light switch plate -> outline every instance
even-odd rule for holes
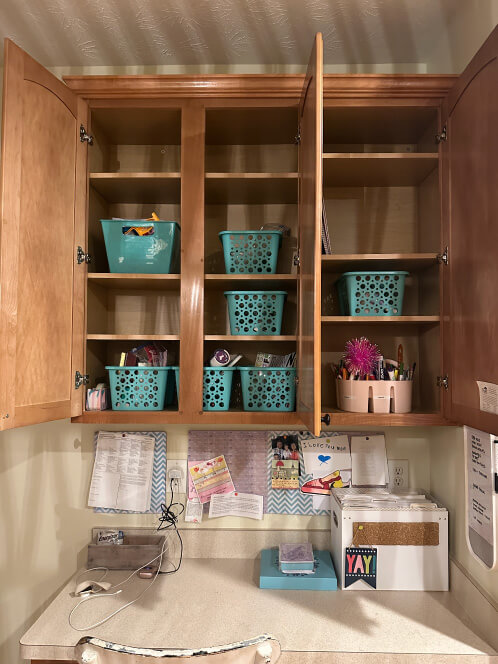
[[[176,469],[181,473],[181,477],[178,479],[173,479],[173,489],[174,493],[180,493],[185,494],[187,489],[187,459],[169,459],[168,457],[166,464],[166,492],[167,496],[170,491],[171,484],[170,471]]]
[[[409,489],[409,460],[398,460],[388,459],[389,479],[389,487],[391,490],[402,489]]]

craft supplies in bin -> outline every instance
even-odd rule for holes
[[[106,410],[111,408],[111,400],[109,387],[103,383],[99,383],[95,388],[88,388],[86,395],[86,411],[99,411]]]
[[[280,335],[282,324],[284,302],[288,293],[284,291],[225,291],[223,295],[227,298],[231,335]]]
[[[231,392],[234,372],[238,369],[235,367],[210,367],[203,368],[203,411],[225,411],[229,410]],[[176,380],[177,394],[179,393],[179,367],[174,367]]]
[[[272,274],[276,272],[278,252],[282,242],[282,232],[275,230],[261,230],[257,231],[220,231],[219,236],[223,246],[226,274]]]
[[[109,373],[112,405],[113,410],[127,411],[160,410],[164,408],[167,379],[171,367],[154,367],[150,366],[142,367],[112,366],[105,366]]]
[[[409,273],[405,271],[366,271],[362,272],[347,272],[342,275],[337,283],[340,311],[341,315],[360,316],[401,316],[402,312],[405,278]]]
[[[166,274],[177,272],[179,268],[180,246],[180,225],[175,221],[110,219],[112,220],[101,220],[110,272],[119,273]]]
[[[255,367],[240,367],[243,404],[244,411],[261,411],[265,412],[282,411],[295,411],[296,380],[296,368],[288,367],[284,368],[276,367],[259,368]]]

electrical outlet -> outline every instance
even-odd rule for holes
[[[389,477],[389,487],[392,489],[405,489],[409,488],[409,464],[408,460],[396,460],[388,459]]]
[[[185,494],[187,485],[187,459],[167,459],[166,465],[167,491],[169,492],[171,485],[174,493],[180,493]],[[176,471],[174,474],[180,473],[180,477],[171,477],[171,471]]]

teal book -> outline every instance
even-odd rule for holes
[[[282,573],[279,568],[279,552],[278,548],[262,550],[260,564],[260,580],[259,587],[266,589],[311,590],[337,590],[337,580],[330,553],[329,551],[314,551],[315,566],[313,574],[296,574]]]

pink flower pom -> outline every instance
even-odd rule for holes
[[[347,342],[345,347],[344,362],[346,369],[351,373],[355,375],[357,374],[361,377],[372,373],[380,356],[380,353],[377,345],[371,342],[364,336],[359,339],[353,339]]]

